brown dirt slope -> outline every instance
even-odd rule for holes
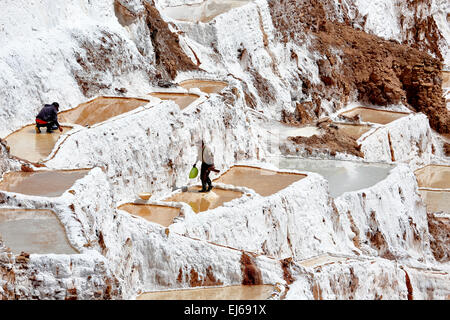
[[[312,108],[316,115],[320,117],[320,100],[339,96],[343,105],[350,96],[356,93],[360,101],[382,106],[403,102],[416,111],[425,113],[429,118],[431,127],[440,133],[449,133],[450,115],[445,106],[445,102],[443,98],[441,73],[442,65],[441,61],[424,52],[406,45],[386,40],[353,28],[350,19],[344,19],[343,24],[332,20],[333,10],[329,0],[270,0],[269,5],[279,41],[286,43],[290,41],[302,45],[307,38],[311,40],[310,50],[320,53],[324,58],[317,61],[321,81],[321,85],[313,85],[300,74],[299,78],[303,81],[303,93],[311,96],[314,105],[304,107]]]

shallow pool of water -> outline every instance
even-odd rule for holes
[[[306,175],[289,173],[280,172],[258,168],[245,166],[234,166],[214,181],[216,182],[253,189],[257,193],[263,196],[268,196],[273,194],[306,177]]]
[[[408,113],[398,112],[383,110],[379,110],[371,108],[363,107],[358,107],[342,113],[344,115],[350,117],[357,115],[359,115],[362,121],[367,122],[375,123],[384,125],[401,118],[409,115]]]
[[[264,300],[270,297],[274,288],[274,285],[242,285],[240,286],[214,287],[210,288],[188,289],[145,293],[139,296],[136,300]]]
[[[199,96],[194,94],[180,93],[175,93],[158,92],[154,92],[149,94],[162,100],[171,100],[175,102],[180,108],[182,110],[191,104],[196,100],[200,97]]]
[[[36,163],[42,161],[49,156],[60,136],[60,135],[71,129],[70,127],[63,127],[63,133],[58,130],[55,130],[51,133],[47,133],[45,128],[41,128],[41,133],[37,134],[35,131],[35,124],[29,125],[9,135],[5,139],[10,149],[10,154],[21,159]]]
[[[450,166],[440,165],[429,165],[415,171],[415,175],[416,175],[419,187],[423,188],[444,189],[450,189]]]
[[[450,191],[428,190],[420,189],[419,192],[421,195],[422,199],[425,204],[427,208],[427,213],[435,213],[439,212],[450,213]]]
[[[331,160],[320,160],[291,157],[273,157],[268,160],[277,167],[281,169],[315,172],[321,175],[328,180],[330,193],[332,197],[336,197],[346,192],[359,190],[370,187],[386,178],[393,166],[385,164],[370,164],[347,161]]]
[[[209,94],[218,93],[225,88],[228,84],[225,82],[220,81],[200,80],[188,80],[180,83],[180,86],[184,88],[189,90],[190,89],[197,88],[201,90],[203,92]]]
[[[232,191],[214,187],[210,192],[202,193],[198,192],[202,187],[192,187],[187,190],[189,191],[177,193],[162,201],[175,202],[182,202],[186,203],[190,205],[194,212],[198,213],[213,209],[221,206],[225,203],[242,196],[242,192]]]
[[[149,100],[134,98],[110,97],[99,97],[97,98],[82,104],[73,109],[59,113],[59,120],[60,122],[77,124],[83,126],[89,125],[90,126],[107,120],[111,118],[130,111],[147,104]]]
[[[203,2],[198,4],[190,4],[168,7],[167,7],[162,10],[163,13],[173,19],[181,21],[192,22],[201,22],[206,23],[212,20],[219,15],[228,11],[234,8],[239,7],[251,2],[251,0],[207,0]]]
[[[78,253],[70,244],[67,238],[64,228],[55,214],[49,210],[33,210],[11,209],[0,209],[0,234],[6,246],[9,247],[14,254],[19,254],[23,252],[38,254],[74,254]]]
[[[0,183],[0,190],[29,195],[49,197],[56,197],[60,196],[72,186],[79,179],[85,176],[90,170],[70,170],[68,171],[47,171],[25,172],[10,172],[3,175],[3,179]]]
[[[352,124],[338,123],[334,123],[338,128],[338,133],[342,132],[356,140],[360,138],[361,136],[367,132],[372,129],[372,127],[368,125],[362,124]]]
[[[154,205],[146,204],[138,204],[128,203],[118,207],[118,209],[126,211],[134,215],[139,216],[147,220],[161,225],[167,227],[173,223],[173,218],[180,216],[180,210],[181,209],[167,206]]]

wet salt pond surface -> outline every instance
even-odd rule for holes
[[[177,193],[170,197],[162,200],[168,202],[182,202],[186,203],[190,205],[194,212],[198,213],[217,208],[221,206],[225,203],[242,196],[242,192],[232,191],[214,187],[211,191],[206,193],[202,193],[198,192],[202,187],[192,187],[187,190],[189,191]]]
[[[340,114],[344,115],[348,117],[353,117],[356,115],[360,116],[361,121],[375,123],[384,125],[401,118],[409,115],[409,113],[397,112],[392,111],[380,110],[364,107],[358,107],[342,113]]]
[[[4,174],[2,182],[0,180],[0,190],[17,193],[28,195],[48,197],[59,197],[72,186],[79,179],[83,178],[90,170],[72,170],[70,171],[47,171],[25,172],[12,172]]]
[[[133,110],[141,106],[148,104],[149,100],[134,98],[108,97],[99,97],[82,104],[73,109],[59,113],[59,122],[64,123],[71,123],[83,126],[89,125],[90,126],[102,122],[119,115]]]
[[[386,178],[393,166],[386,164],[370,164],[347,161],[331,160],[324,160],[308,159],[292,157],[273,157],[268,160],[280,169],[294,170],[312,172],[318,173],[328,180],[330,194],[333,198],[339,196],[346,192],[359,190],[370,187]]]
[[[429,165],[415,171],[415,174],[417,178],[419,187],[427,188],[450,189],[450,166],[438,165]]]
[[[219,15],[228,11],[234,8],[242,6],[250,2],[250,0],[207,0],[203,2],[196,4],[189,4],[177,6],[167,7],[162,10],[162,13],[175,20],[190,22],[202,22],[206,23],[212,20]]]
[[[214,181],[235,186],[246,187],[252,189],[257,193],[263,196],[269,196],[287,187],[293,183],[306,177],[306,175],[291,173],[287,173],[246,166],[234,166],[224,173],[224,174]]]
[[[441,191],[429,190],[420,189],[419,192],[421,195],[422,199],[426,205],[428,213],[434,213],[441,212],[450,213],[450,190]]]
[[[10,209],[0,209],[0,235],[6,246],[9,247],[14,254],[19,254],[23,252],[39,254],[77,254],[78,252],[70,245],[63,227],[59,220],[53,212],[49,210],[32,210]]]
[[[147,220],[161,225],[167,227],[173,223],[173,218],[180,216],[180,210],[181,209],[167,206],[144,204],[137,204],[130,203],[119,206],[118,209],[126,211],[131,214],[142,217]]]
[[[218,93],[226,87],[227,87],[228,83],[220,81],[198,80],[188,80],[180,83],[179,85],[184,88],[189,90],[190,89],[197,88],[201,90],[203,92],[209,94]]]
[[[10,154],[21,159],[36,163],[42,161],[49,156],[60,136],[72,128],[69,127],[63,127],[63,133],[56,130],[51,133],[47,133],[45,128],[41,128],[41,133],[36,135],[35,128],[35,124],[29,125],[11,134],[7,137],[5,139],[10,149]]]
[[[338,128],[338,130],[343,132],[347,135],[356,140],[360,138],[361,136],[367,132],[372,129],[372,127],[368,125],[352,124],[338,123],[334,123]]]
[[[270,298],[274,287],[273,285],[242,285],[238,286],[216,287],[193,289],[176,290],[155,292],[145,293],[139,296],[136,300],[264,300]]]
[[[154,92],[149,94],[162,100],[173,100],[179,106],[181,110],[185,108],[199,98],[199,96],[194,94],[179,93],[158,92]]]
[[[429,165],[415,171],[415,173],[419,187],[419,191],[423,200],[427,207],[427,212],[432,213],[441,212],[450,213],[450,166],[442,165]]]

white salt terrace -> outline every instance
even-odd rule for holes
[[[207,0],[200,3],[190,4],[175,6],[167,7],[162,10],[163,14],[175,20],[183,21],[188,22],[201,22],[205,23],[209,22],[219,15],[224,13],[234,8],[240,7],[252,1],[248,0]]]
[[[0,236],[7,247],[9,247],[14,254],[18,254],[25,252],[35,254],[75,254],[79,253],[70,245],[63,226],[60,222],[55,213],[49,210],[35,210],[13,209],[0,209]]]
[[[280,169],[291,170],[296,170],[302,172],[314,172],[319,174],[328,180],[330,193],[331,197],[337,197],[346,192],[355,191],[370,187],[386,178],[393,166],[387,164],[363,163],[349,161],[331,160],[321,160],[292,157],[281,157],[271,157],[268,161]]]

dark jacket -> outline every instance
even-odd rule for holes
[[[36,118],[37,118],[44,121],[54,123],[59,127],[59,124],[57,118],[57,114],[58,112],[55,106],[51,104],[45,104],[44,106],[39,113]]]

